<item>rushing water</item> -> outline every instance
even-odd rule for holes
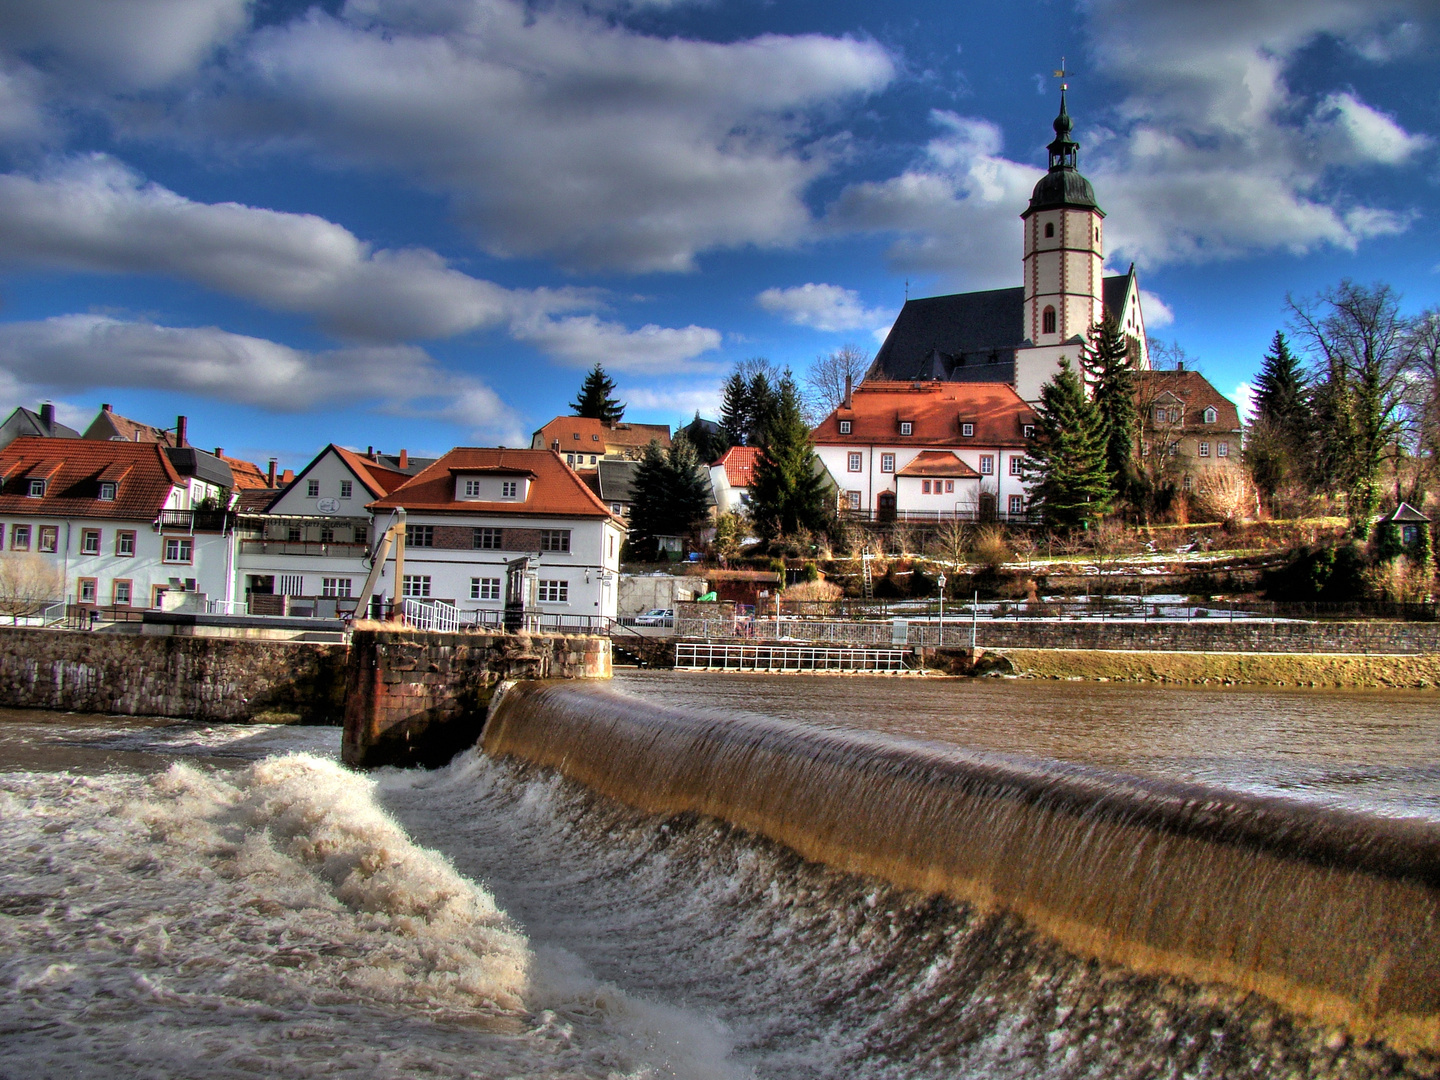
[[[366,779],[337,768],[338,731],[160,724],[105,718],[7,714],[0,731],[0,1076],[204,1076],[907,1077],[1330,1076],[1436,1075],[1438,1062],[1292,1017],[1260,996],[1078,959],[1006,911],[913,892],[805,862],[783,847],[693,813],[653,814],[628,808],[534,766],[470,752],[436,773],[385,771]],[[670,710],[703,705],[766,715],[840,737],[861,728],[888,740],[1012,755],[1026,753],[1161,781],[1202,779],[1254,794],[1296,793],[1407,827],[1436,817],[1440,722],[1425,696],[1166,692],[1072,684],[984,684],[856,679],[700,679],[648,674],[617,679],[615,688]]]

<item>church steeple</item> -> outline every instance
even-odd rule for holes
[[[1070,138],[1073,125],[1067,110],[1066,95],[1067,87],[1062,85],[1060,111],[1052,125],[1057,138],[1049,144],[1049,170],[1053,172],[1059,169],[1076,169],[1079,145]]]

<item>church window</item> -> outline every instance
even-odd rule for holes
[[[1057,328],[1056,309],[1052,306],[1047,306],[1042,313],[1042,333],[1049,334],[1055,333]]]
[[[1046,238],[1053,238],[1055,234],[1054,222],[1046,223],[1044,234]]]

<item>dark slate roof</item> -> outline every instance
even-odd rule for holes
[[[1384,516],[1381,520],[1399,523],[1428,523],[1431,519],[1415,509],[1405,502],[1401,502],[1394,512]]]
[[[1011,288],[916,299],[907,301],[865,377],[890,381],[938,380],[961,382],[1014,382],[1015,351],[1024,345],[1024,287]],[[1129,273],[1104,277],[1102,297],[1105,308],[1119,316],[1130,280]]]
[[[5,436],[3,441],[7,444],[15,438],[23,436],[35,436],[53,438],[78,439],[80,435],[77,431],[52,419],[48,426],[41,415],[20,405],[0,427]]]
[[[629,503],[633,501],[633,486],[635,474],[639,467],[639,461],[601,459],[597,464],[599,496],[606,502]]]
[[[1062,208],[1094,209],[1103,217],[1104,213],[1097,205],[1093,188],[1089,181],[1075,169],[1059,168],[1050,171],[1038,181],[1033,190],[1030,202],[1024,216],[1043,210]]]
[[[234,487],[234,477],[230,468],[224,461],[212,454],[193,447],[166,447],[165,451],[176,471],[183,476],[192,476],[212,484],[226,488]]]

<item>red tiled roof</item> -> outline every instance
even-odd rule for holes
[[[1153,426],[1155,405],[1173,400],[1181,404],[1183,413],[1181,427],[1201,431],[1239,432],[1241,427],[1237,406],[1218,392],[1200,372],[1192,370],[1153,370],[1137,372],[1136,396],[1143,426]],[[1205,424],[1203,418],[1206,407],[1214,407],[1218,415],[1214,424]]]
[[[234,481],[234,490],[245,490],[264,489],[268,488],[268,477],[255,463],[222,455],[217,455],[221,461],[230,467]]]
[[[118,519],[153,522],[174,486],[183,482],[159,444],[72,440],[65,443],[64,459],[50,478],[45,497],[28,497],[28,482],[39,465],[55,461],[55,440],[28,436],[17,439],[0,452],[0,474],[8,477],[0,491],[0,514],[40,517]],[[123,470],[114,502],[98,500],[100,477],[108,479],[119,469]]]
[[[658,441],[662,447],[670,446],[670,433],[668,425],[627,424],[608,425],[597,419],[571,416],[555,417],[535,433],[532,442],[532,447],[538,449],[550,449],[554,441],[559,441],[561,453],[601,453],[604,445],[643,448],[653,439]]]
[[[337,454],[367,487],[374,496],[380,497],[394,490],[412,478],[407,474],[388,469],[362,455],[341,447],[331,444]]]
[[[729,448],[716,464],[724,467],[726,479],[732,488],[748,488],[753,482],[753,471],[760,454],[760,449],[755,447],[737,447]]]
[[[922,446],[1025,446],[1023,425],[1034,423],[1034,412],[1008,383],[921,382],[917,383],[866,381],[854,389],[849,409],[842,404],[815,428],[812,439],[818,445],[912,444]],[[912,435],[900,435],[900,422],[912,423]],[[961,424],[974,424],[974,435],[963,437]],[[840,420],[851,421],[851,433],[840,434]]]
[[[898,472],[898,476],[923,477],[975,478],[981,475],[951,451],[923,451]]]
[[[173,432],[127,418],[111,410],[102,410],[84,434],[83,438],[90,440],[154,443],[170,446],[175,446],[175,437]],[[114,435],[106,433],[106,420]]]
[[[402,507],[411,512],[591,517],[613,517],[608,508],[558,454],[550,450],[459,447],[453,449],[413,478],[369,506],[377,511]],[[454,473],[477,472],[530,473],[533,477],[526,502],[481,502],[456,499]]]

